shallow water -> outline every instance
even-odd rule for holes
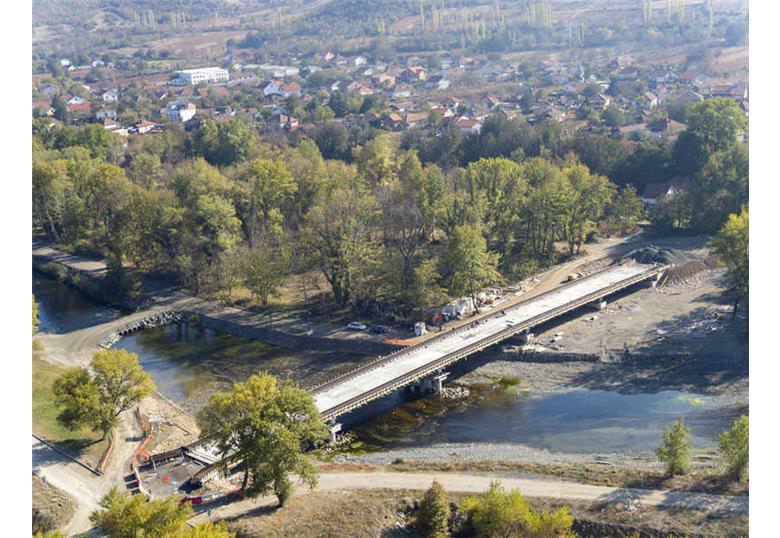
[[[201,407],[209,395],[215,391],[229,389],[233,382],[245,380],[251,375],[265,370],[279,377],[290,378],[302,385],[310,385],[353,365],[356,359],[353,355],[315,352],[297,352],[270,345],[260,341],[243,338],[207,329],[195,324],[183,322],[136,333],[122,340],[115,347],[126,349],[137,354],[144,369],[150,373],[160,392],[183,405],[187,410],[194,411]]]
[[[728,428],[737,414],[736,410],[724,409],[711,397],[676,391],[664,391],[652,394],[624,394],[608,391],[582,389],[535,398],[525,395],[499,391],[488,395],[465,408],[443,411],[442,405],[431,398],[404,403],[401,407],[367,420],[356,427],[359,439],[371,445],[393,448],[412,448],[444,443],[514,443],[560,452],[605,452],[653,450],[658,444],[665,429],[681,417],[691,431],[690,439],[694,447],[703,448],[715,445],[717,434]]]
[[[657,446],[663,431],[678,418],[684,418],[691,431],[692,443],[697,447],[714,446],[717,433],[727,428],[735,416],[729,409],[723,409],[714,398],[675,391],[665,391],[652,394],[626,394],[596,390],[576,390],[537,398],[505,391],[490,393],[468,406],[464,403],[446,406],[437,398],[415,399],[398,392],[358,410],[342,420],[366,442],[387,448],[426,446],[441,443],[514,443],[564,452],[601,452],[651,450]],[[290,377],[304,386],[316,383],[354,366],[358,360],[368,360],[344,354],[290,351],[260,342],[206,329],[194,324],[180,323],[137,333],[119,342],[116,346],[136,353],[162,393],[190,411],[198,410],[212,392],[229,388],[231,384],[259,371],[267,371],[281,377]],[[119,310],[92,300],[83,294],[41,274],[33,273],[33,289],[39,304],[40,330],[51,333],[63,333],[101,323],[122,315]]]
[[[33,292],[39,305],[39,331],[52,334],[59,334],[85,328],[112,320],[122,315],[122,310],[94,301],[80,291],[68,287],[56,280],[41,273],[33,271]]]

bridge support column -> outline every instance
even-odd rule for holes
[[[335,446],[337,438],[337,434],[342,430],[342,424],[336,422],[332,422],[334,423],[329,424],[330,430],[330,436],[329,443],[331,446]]]
[[[590,304],[598,311],[604,310],[607,306],[607,301],[604,299],[599,299]]]
[[[442,372],[433,376],[432,380],[434,393],[441,395],[443,391],[443,382],[449,377],[449,372]]]
[[[650,282],[651,288],[656,288],[662,277],[662,273],[658,273],[652,278]]]
[[[532,343],[535,337],[535,336],[531,331],[530,329],[524,329],[521,335],[524,344],[528,344]]]

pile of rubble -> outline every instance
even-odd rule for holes
[[[183,317],[181,313],[173,311],[167,311],[154,313],[140,320],[132,322],[128,324],[116,331],[111,333],[102,339],[98,344],[101,349],[109,349],[115,345],[123,337],[138,331],[145,330],[173,323],[182,321]]]
[[[471,394],[467,387],[459,385],[454,385],[452,386],[446,386],[442,388],[441,397],[444,399],[462,399],[467,397]]]

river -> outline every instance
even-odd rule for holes
[[[728,427],[733,417],[721,411],[716,398],[682,392],[666,391],[649,394],[620,394],[616,392],[593,390],[573,390],[539,397],[512,391],[494,391],[477,398],[467,406],[445,407],[434,398],[414,399],[400,392],[387,397],[345,418],[361,440],[378,448],[416,447],[442,443],[513,443],[564,452],[644,451],[653,449],[658,443],[663,430],[680,417],[691,429],[691,440],[696,448],[715,445],[716,434]],[[137,333],[122,340],[116,346],[136,353],[162,393],[193,412],[202,406],[210,393],[224,389],[256,372],[267,371],[281,377],[289,377],[303,385],[310,385],[354,366],[362,358],[334,353],[294,352],[260,342],[206,329],[194,324],[184,322]],[[96,302],[50,278],[33,273],[33,290],[38,300],[42,332],[61,333],[103,322],[123,314],[119,310]]]

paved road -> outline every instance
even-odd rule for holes
[[[498,314],[475,323],[471,327],[441,334],[439,338],[420,344],[389,359],[380,365],[371,367],[344,378],[338,382],[315,392],[314,396],[317,409],[326,416],[337,408],[342,413],[346,410],[344,404],[359,397],[376,394],[375,390],[401,378],[412,381],[411,374],[447,356],[506,332],[508,328],[515,326],[519,328],[525,323],[552,312],[561,312],[561,308],[569,308],[605,290],[615,290],[614,286],[622,286],[653,274],[658,270],[654,266],[635,263],[627,265],[619,265],[611,267],[548,293],[506,308],[503,315]]]
[[[581,501],[617,503],[635,500],[647,506],[681,509],[693,509],[736,514],[747,514],[749,509],[749,498],[712,495],[699,493],[598,486],[558,480],[522,478],[501,478],[501,483],[507,490],[518,489],[525,497],[538,497],[559,499],[563,501]],[[496,477],[449,473],[344,472],[340,473],[326,473],[321,475],[316,491],[368,489],[426,490],[434,479],[439,481],[446,490],[454,492],[476,493],[485,491]],[[253,500],[242,501],[212,509],[212,520],[236,517],[262,506],[271,506],[277,503],[276,498],[269,496]],[[198,523],[206,520],[206,514],[199,514],[191,521]],[[295,495],[305,495],[309,490],[299,485]]]

